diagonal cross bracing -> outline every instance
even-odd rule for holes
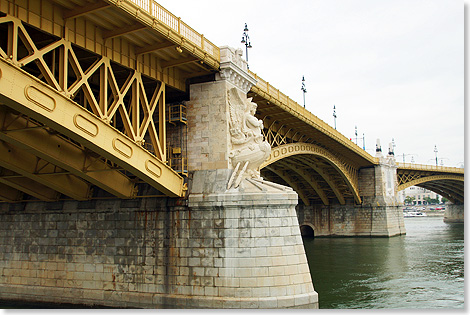
[[[0,102],[35,119],[74,140],[107,159],[109,159],[165,194],[172,197],[179,197],[183,195],[183,178],[176,173],[168,166],[130,139],[110,126],[105,122],[52,88],[18,68],[1,59],[0,60]]]

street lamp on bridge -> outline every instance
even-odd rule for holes
[[[245,23],[244,33],[243,34],[241,43],[246,45],[246,60],[248,63],[248,48],[252,48],[250,39],[248,33],[247,23]]]
[[[418,156],[418,154],[400,154],[402,155],[397,155],[397,157],[402,156],[403,158],[403,163],[405,163],[405,157],[408,156],[412,156],[412,160],[413,158],[413,156]]]
[[[336,129],[336,117],[337,119],[335,108],[335,104],[333,110],[334,123],[335,131]]]
[[[436,162],[436,166],[438,166],[438,159],[437,155],[438,151],[437,149],[437,145],[436,144],[434,150],[436,157],[435,158]]]
[[[358,136],[357,131],[357,126],[355,126],[355,134],[356,146],[357,144],[357,138],[358,140],[357,134]]]
[[[303,93],[304,109],[305,107],[305,94],[307,91],[306,89],[304,75],[302,78],[302,85],[301,89]]]

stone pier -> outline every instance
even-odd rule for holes
[[[464,204],[447,204],[444,216],[444,222],[449,223],[464,223]]]
[[[359,188],[362,201],[361,205],[355,204],[353,200],[347,200],[345,204],[333,203],[329,205],[315,204],[309,206],[301,205],[297,207],[300,226],[308,226],[312,229],[315,236],[342,237],[388,237],[406,234],[402,209],[399,205],[396,196],[397,186],[396,165],[394,155],[391,150],[385,158],[382,154],[379,143],[376,156],[379,158],[380,164],[374,167],[361,169],[359,173]]]
[[[190,179],[189,186],[189,206],[192,212],[199,212],[219,227],[219,234],[205,235],[203,243],[204,253],[201,253],[201,264],[208,260],[217,259],[224,271],[214,283],[219,291],[217,298],[195,296],[194,299],[215,300],[241,308],[318,308],[318,296],[314,290],[303,246],[295,208],[299,198],[291,188],[264,181],[259,175],[258,166],[269,156],[270,148],[261,135],[262,122],[255,118],[256,105],[246,98],[246,94],[255,80],[248,74],[246,61],[241,58],[241,51],[226,47],[221,47],[221,68],[214,81],[196,84],[190,87],[191,98],[187,108],[188,121],[191,132],[188,137]]]

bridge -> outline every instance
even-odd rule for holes
[[[464,191],[464,169],[397,163],[393,153],[371,155],[248,69],[239,51],[228,47],[218,47],[153,0],[43,0],[0,0],[0,201],[0,276],[0,298],[79,303],[127,307],[171,307],[248,308],[318,307],[318,298],[312,284],[298,226],[309,227],[319,236],[391,236],[405,233],[402,214],[396,199],[397,191],[415,185],[427,188],[453,201],[452,216],[463,217]]]

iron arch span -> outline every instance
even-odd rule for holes
[[[271,154],[268,158],[260,167],[260,169],[268,167],[272,164],[288,158],[299,155],[310,155],[322,158],[328,162],[340,175],[346,184],[357,204],[361,204],[361,199],[359,193],[357,175],[357,169],[342,160],[325,149],[317,145],[308,143],[299,143],[286,144],[272,148]],[[327,174],[322,174],[321,169],[314,169],[319,173],[332,189],[340,203],[344,205],[345,201],[340,190],[335,185],[332,180],[329,179]],[[328,205],[328,199],[313,185],[324,204]],[[297,191],[305,203],[308,204],[305,200],[305,198],[301,192]],[[312,164],[311,168],[315,168]]]
[[[453,202],[464,203],[464,177],[456,175],[433,175],[431,176],[421,177],[410,181],[403,184],[399,185],[397,190],[400,191],[412,186],[417,186],[425,188],[445,197]]]

